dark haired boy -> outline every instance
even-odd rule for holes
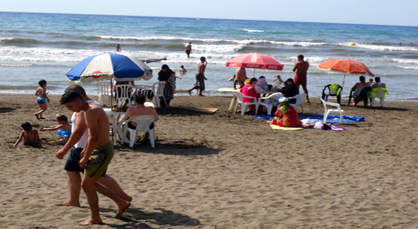
[[[23,138],[23,141],[24,145],[28,145],[36,147],[42,148],[42,146],[41,142],[39,138],[38,131],[32,129],[32,125],[28,122],[26,122],[21,125],[21,126],[23,129],[18,139],[13,146],[14,147],[16,147]]]
[[[47,96],[46,88],[47,82],[46,80],[41,80],[38,82],[39,86],[34,94],[38,96],[37,101],[38,104],[40,108],[39,113],[38,111],[35,115],[38,120],[40,119],[44,119],[41,114],[47,110],[47,106],[46,102],[50,103],[50,101],[48,97]]]

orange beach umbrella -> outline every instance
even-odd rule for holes
[[[337,71],[345,73],[360,74],[368,74],[372,76],[374,76],[374,75],[363,63],[356,61],[348,59],[330,59],[318,65],[318,68],[330,70]],[[346,74],[344,74],[343,86],[344,88],[345,76]]]

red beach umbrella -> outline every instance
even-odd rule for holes
[[[362,74],[368,74],[372,76],[374,76],[374,75],[363,63],[356,61],[348,59],[330,59],[318,65],[318,68],[336,71],[343,72],[343,73]],[[344,75],[343,86],[344,87],[345,78],[345,74]]]
[[[260,69],[279,70],[283,70],[283,65],[271,57],[270,56],[258,53],[250,53],[246,54],[242,54],[228,61],[226,64],[227,67],[238,67],[249,68]]]
[[[283,65],[271,57],[267,55],[262,54],[255,52],[257,53],[252,53],[242,54],[230,60],[226,63],[226,67],[238,67],[249,68],[260,69],[279,70],[283,70]],[[255,71],[254,69],[254,73],[255,75]]]

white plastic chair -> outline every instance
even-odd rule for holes
[[[141,116],[136,116],[129,119],[129,120],[125,121],[125,126],[123,134],[123,138],[122,142],[128,142],[129,142],[129,147],[131,147],[132,148],[136,140],[137,136],[137,132],[149,132],[149,139],[152,147],[155,148],[155,133],[154,135],[155,126],[151,129],[150,130],[150,125],[156,121],[158,121],[156,117],[152,115],[139,115]],[[132,121],[136,123],[137,124],[136,129],[132,129],[128,127],[127,123]],[[129,141],[127,141],[127,134],[128,130],[130,134],[130,138]]]
[[[244,114],[247,108],[247,106],[251,105],[255,105],[256,106],[256,110],[255,112],[257,115],[258,111],[258,100],[256,97],[252,97],[248,96],[245,95],[240,92],[233,92],[234,96],[238,99],[237,100],[235,104],[234,114],[236,113],[238,106],[238,104],[241,104],[241,115],[245,115]],[[253,99],[253,102],[248,102],[244,103],[243,100],[244,96],[246,98]]]
[[[153,93],[153,86],[149,85],[137,85],[135,90],[135,94],[141,94],[145,96],[146,100],[147,101],[149,101],[153,98],[148,97],[149,95],[149,91],[152,91]]]
[[[260,97],[259,100],[258,105],[261,105],[266,107],[267,109],[267,114],[270,115],[271,115],[272,110],[273,106],[273,103],[269,104],[264,101],[262,101],[262,99],[266,100],[269,98],[267,97]]]
[[[112,96],[111,91],[111,86],[110,82],[106,82],[101,81],[97,82],[97,86],[99,99],[99,104],[102,105],[103,103],[103,97],[107,97],[109,102],[109,106],[111,106],[111,100]]]
[[[340,123],[342,123],[343,122],[344,110],[341,110],[341,108],[340,104],[331,102],[324,101],[321,97],[321,100],[324,106],[325,111],[324,112],[324,117],[323,122],[326,123],[327,118],[330,113],[339,113],[340,115]],[[328,110],[327,105],[330,106],[337,108],[335,109],[329,109]]]
[[[300,105],[302,110],[302,114],[304,114],[303,103],[303,98],[307,97],[306,96],[305,92],[300,94],[296,95],[292,97],[289,97],[289,99],[296,99],[296,101],[297,102],[288,104],[292,106],[296,109],[298,104],[299,105]]]
[[[375,99],[378,98],[379,98],[380,102],[380,107],[384,107],[384,100],[383,96],[385,92],[386,91],[381,90],[383,89],[379,89],[375,91],[375,98],[371,98],[371,106],[374,106]]]
[[[154,96],[156,101],[157,107],[161,107],[160,101],[160,97],[162,97],[165,103],[166,104],[167,104],[166,100],[164,96],[164,89],[166,82],[164,81],[160,81],[155,83],[154,83],[152,87],[153,87]]]
[[[131,105],[131,99],[130,94],[132,91],[132,85],[125,84],[123,85],[116,85],[115,88],[117,102],[117,106],[120,107],[121,107],[126,100],[128,100],[128,107],[132,106]]]

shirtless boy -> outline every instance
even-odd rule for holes
[[[139,116],[142,115],[151,115],[155,116],[157,120],[159,119],[158,115],[154,107],[144,107],[145,99],[146,101],[145,96],[141,94],[137,94],[135,97],[136,107],[129,107],[124,117],[124,120],[127,120],[133,117]],[[144,136],[141,138],[139,142],[142,142],[148,139],[149,135],[149,132],[146,132]],[[128,122],[128,127],[132,129],[135,129],[137,124],[133,122]],[[153,127],[152,125],[150,129],[154,128]]]
[[[308,94],[307,85],[307,71],[309,67],[309,63],[303,60],[304,59],[304,55],[300,55],[296,58],[298,58],[298,62],[294,64],[293,72],[297,71],[294,79],[296,87],[299,89],[299,87],[301,84],[304,91],[306,94],[307,103],[310,103]]]
[[[104,182],[108,165],[112,159],[114,153],[113,146],[109,140],[109,121],[107,115],[99,105],[85,101],[81,95],[74,91],[68,91],[62,95],[60,102],[70,110],[76,112],[85,111],[84,117],[88,130],[88,138],[85,149],[81,153],[82,158],[79,162],[80,167],[86,169],[81,183],[87,197],[91,212],[91,218],[76,224],[80,226],[83,226],[102,223],[100,216],[98,205],[98,198],[95,187],[96,182],[100,183]]]
[[[42,114],[44,112],[47,110],[47,106],[46,102],[50,102],[49,98],[47,96],[46,87],[47,83],[45,80],[41,80],[38,82],[39,86],[34,94],[38,96],[37,101],[38,104],[40,108],[39,113],[38,111],[35,115],[37,119],[43,119]]]
[[[21,125],[21,126],[23,129],[18,139],[13,146],[14,147],[16,147],[23,138],[23,141],[24,145],[28,145],[37,147],[42,148],[42,146],[41,142],[39,138],[38,131],[32,129],[32,125],[30,123],[26,122]]]

